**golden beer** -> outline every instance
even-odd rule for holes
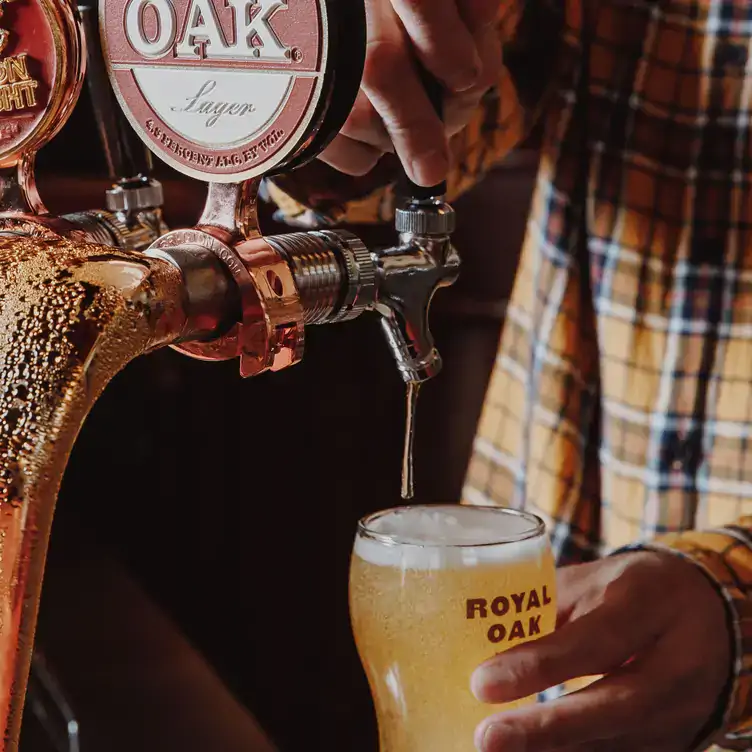
[[[380,512],[360,522],[353,552],[350,581],[351,618],[356,643],[372,692],[377,715],[381,752],[472,752],[475,726],[499,708],[477,701],[470,690],[470,675],[480,663],[500,652],[553,631],[556,623],[554,562],[543,523],[532,515],[501,508],[448,505],[406,507]]]

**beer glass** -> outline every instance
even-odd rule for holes
[[[470,689],[471,674],[480,663],[500,652],[555,630],[555,567],[543,521],[533,515],[505,508],[451,505],[415,506],[385,510],[359,521],[350,569],[350,612],[355,641],[372,693],[378,721],[380,752],[472,752],[475,725],[500,708],[477,701]],[[534,702],[532,697],[505,707]]]

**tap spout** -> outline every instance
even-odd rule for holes
[[[377,267],[377,296],[374,308],[381,316],[381,325],[401,376],[406,383],[421,383],[434,377],[441,370],[442,362],[430,331],[429,320],[431,302],[436,291],[455,282],[459,274],[460,258],[450,239],[455,223],[455,216],[451,207],[440,199],[433,198],[426,201],[413,201],[397,211],[396,223],[399,234],[399,244],[376,253]]]
[[[417,401],[421,384],[437,375],[442,367],[441,357],[434,343],[429,324],[430,307],[436,290],[455,283],[459,273],[460,258],[450,239],[455,226],[454,210],[443,200],[444,185],[428,189],[428,195],[417,195],[417,187],[413,186],[413,194],[396,213],[396,228],[399,234],[399,242],[395,247],[385,249],[375,255],[378,273],[377,295],[374,308],[381,316],[381,325],[401,376],[406,384],[406,425],[403,458],[401,495],[405,500],[414,496],[413,463]]]

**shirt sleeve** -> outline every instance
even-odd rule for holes
[[[752,516],[743,518],[735,525],[707,531],[691,531],[661,536],[643,547],[672,552],[685,557],[701,567],[716,586],[726,603],[731,627],[734,665],[730,684],[722,700],[715,726],[723,730],[722,738],[714,739],[725,750],[749,750],[752,739]]]
[[[530,133],[551,89],[564,16],[555,0],[513,0],[502,4],[496,27],[503,45],[504,65],[497,84],[483,98],[466,129],[453,138],[450,144],[451,159],[448,180],[448,199],[453,200],[479,182],[490,168],[497,164]],[[393,155],[386,155],[367,176],[355,178],[344,175],[317,160],[295,171],[266,180],[265,197],[278,205],[277,219],[302,227],[326,226],[337,223],[368,224],[391,221],[394,210],[394,184],[399,164]]]

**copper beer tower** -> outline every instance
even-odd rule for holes
[[[104,0],[98,10],[101,41],[93,34],[96,18],[62,0],[5,0],[0,20],[0,275],[8,287],[0,299],[0,375],[6,398],[0,425],[0,700],[5,751],[16,750],[51,520],[64,466],[84,417],[108,382],[132,357],[168,345],[191,357],[212,361],[238,358],[242,377],[288,368],[302,360],[307,326],[349,321],[370,310],[378,314],[389,348],[414,401],[418,386],[438,373],[442,364],[427,325],[434,291],[455,281],[460,260],[450,241],[455,217],[439,186],[429,190],[407,184],[396,217],[396,241],[393,247],[370,249],[354,234],[333,228],[264,237],[256,215],[260,182],[302,167],[317,156],[344,123],[357,93],[365,52],[364,4],[347,0]],[[94,105],[99,107],[109,162],[120,173],[101,208],[52,217],[35,185],[35,155],[65,124],[84,84],[87,59]],[[143,165],[117,157],[110,108],[115,97],[135,133],[154,155],[185,176],[208,183],[206,206],[194,226],[168,231],[161,218],[162,188]],[[50,353],[28,368],[21,325],[37,333],[29,348]],[[55,320],[55,300],[70,301],[71,316],[51,325],[34,325],[35,317]],[[29,380],[50,384],[38,396]],[[46,285],[47,297],[28,302]],[[44,342],[55,340],[54,353]]]

